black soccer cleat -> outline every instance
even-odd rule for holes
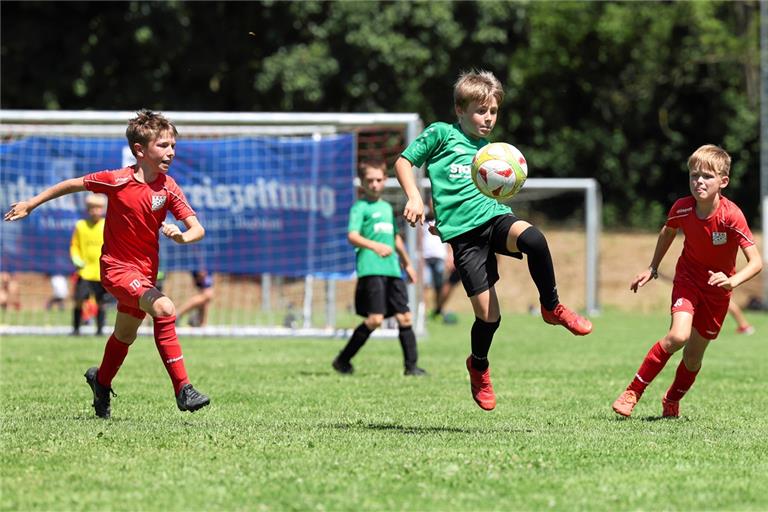
[[[117,396],[111,388],[105,387],[98,382],[97,378],[98,368],[96,367],[90,367],[84,375],[93,393],[93,400],[92,405],[94,408],[97,416],[104,419],[109,419],[111,415],[111,405],[110,407],[111,396]]]
[[[193,412],[206,406],[209,405],[210,401],[209,397],[199,392],[190,384],[185,384],[176,397],[177,407],[182,411],[188,411]]]
[[[407,368],[405,369],[404,374],[406,376],[426,376],[428,375],[427,371],[419,367],[415,367]]]
[[[338,358],[337,358],[332,361],[332,366],[338,373],[343,374],[350,375],[354,373],[354,369],[350,362],[346,362],[342,361]]]

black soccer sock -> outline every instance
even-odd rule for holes
[[[416,367],[418,357],[417,344],[415,335],[411,326],[399,326],[399,339],[403,353],[405,368],[407,369],[411,369]]]
[[[554,269],[551,254],[545,237],[535,226],[531,226],[518,236],[517,246],[520,251],[528,256],[527,261],[529,272],[539,292],[539,299],[542,306],[549,311],[554,310],[559,302]]]
[[[372,332],[363,321],[354,331],[347,344],[339,354],[338,358],[340,361],[348,363],[366,342]]]
[[[100,334],[103,330],[105,321],[105,311],[103,305],[99,305],[96,317],[97,332]]]
[[[77,308],[77,307],[73,309],[73,330],[74,332],[78,332],[80,328],[81,322],[82,312],[82,308]]]
[[[501,318],[492,323],[486,322],[476,317],[471,329],[471,345],[472,355],[471,364],[474,369],[480,371],[485,371],[488,367],[488,361],[487,357],[493,338],[495,332],[498,328],[500,324]]]

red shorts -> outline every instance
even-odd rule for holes
[[[693,326],[703,338],[710,340],[717,338],[728,311],[730,296],[726,295],[715,295],[703,293],[700,289],[683,280],[675,280],[673,284],[671,314],[682,311],[693,315]]]
[[[101,281],[105,289],[116,298],[118,303],[117,308],[118,311],[132,316],[138,319],[145,319],[146,313],[139,306],[139,300],[144,293],[150,289],[154,288],[154,284],[144,273],[133,267],[116,265],[112,264],[108,266],[102,262],[101,267]]]

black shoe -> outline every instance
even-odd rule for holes
[[[332,366],[338,373],[345,374],[354,374],[354,369],[350,362],[343,362],[337,358],[332,361]]]
[[[411,368],[406,368],[404,372],[405,377],[406,376],[426,376],[428,375],[427,371],[421,368],[417,367],[413,367]]]
[[[110,394],[113,396],[117,396],[111,388],[105,387],[98,382],[97,377],[98,367],[90,367],[84,375],[88,384],[91,388],[93,393],[93,401],[92,405],[94,408],[97,416],[105,419],[109,419],[111,415],[111,408],[110,404],[111,398]]]
[[[185,384],[176,397],[177,407],[182,411],[188,411],[193,412],[208,405],[210,401],[209,397],[199,392],[190,384]]]

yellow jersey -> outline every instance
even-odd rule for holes
[[[77,273],[83,279],[89,281],[100,281],[100,259],[102,246],[104,241],[104,230],[105,222],[103,218],[95,223],[85,219],[77,220],[71,241],[70,250],[70,254],[73,264],[78,268]]]

